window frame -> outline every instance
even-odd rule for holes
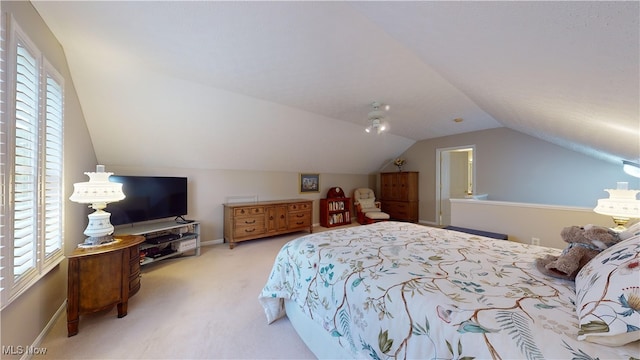
[[[3,70],[0,75],[1,93],[0,112],[3,116],[0,122],[0,179],[2,188],[0,210],[0,310],[4,308],[21,295],[64,260],[64,207],[64,128],[65,106],[65,82],[61,75],[11,16],[3,19],[5,23],[0,25],[2,33],[1,50]],[[35,120],[36,126],[35,165],[34,169],[35,177],[34,189],[35,193],[33,218],[35,230],[33,266],[17,277],[14,276],[14,183],[16,147],[16,111],[18,52],[18,44],[34,57],[38,74],[36,83],[37,105]],[[47,112],[50,99],[48,79],[53,80],[60,103],[55,109],[54,119]],[[59,200],[59,206],[47,207],[47,199],[50,195]],[[49,161],[52,157],[58,160],[53,162],[53,176],[47,172]],[[54,156],[49,156],[47,149],[48,144],[54,144]],[[53,226],[47,226],[47,215],[53,219]],[[53,249],[47,254],[47,243],[53,244]],[[49,135],[55,136],[55,142],[49,141]],[[55,124],[52,132],[46,125]],[[53,179],[53,187],[46,185]]]

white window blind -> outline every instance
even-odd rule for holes
[[[0,109],[0,200],[0,303],[5,304],[4,297],[6,285],[5,279],[7,271],[7,266],[6,264],[8,257],[4,255],[6,248],[5,244],[6,238],[5,230],[6,196],[6,167],[7,159],[6,128],[7,128],[5,119],[7,115],[6,104],[6,94],[5,90],[6,78],[6,35],[5,16],[0,16]],[[0,12],[2,7],[0,3]]]
[[[37,168],[38,124],[38,87],[39,80],[38,67],[35,56],[30,53],[22,42],[18,40],[16,48],[15,121],[14,149],[13,196],[14,278],[20,277],[31,269],[35,269],[37,245],[36,239],[37,223],[37,192],[36,172]]]
[[[0,145],[2,192],[2,212],[0,216],[0,272],[2,284],[0,291],[3,308],[36,282],[63,259],[63,173],[64,80],[16,24],[14,19],[10,17],[10,30],[3,26],[2,31],[10,34],[8,44],[3,40],[0,76],[6,81],[8,92],[2,94],[3,114],[0,130],[1,138]]]
[[[63,142],[63,92],[61,84],[56,79],[51,69],[46,69],[45,98],[45,158],[44,165],[45,177],[44,186],[45,240],[45,262],[50,255],[62,250],[62,206],[64,202],[62,193],[63,185],[62,181],[63,171],[62,166],[63,160],[62,156]]]

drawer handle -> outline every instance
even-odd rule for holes
[[[246,221],[245,219],[245,224],[255,224],[256,220],[255,219],[251,221]]]
[[[299,218],[303,217],[306,215],[302,214],[295,215]]]
[[[245,232],[248,233],[254,232],[256,229],[254,228],[250,230],[247,230],[246,228]]]
[[[297,225],[301,225],[304,224],[304,221],[300,221],[302,222],[296,222]]]

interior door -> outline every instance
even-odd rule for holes
[[[438,199],[437,204],[438,224],[445,226],[451,224],[451,214],[450,199],[464,198],[472,194],[474,185],[473,180],[474,171],[473,164],[473,147],[464,147],[439,150],[439,168],[438,172],[439,184]]]
[[[468,152],[464,151],[455,151],[450,153],[449,163],[450,161],[449,172],[450,170],[449,180],[449,194],[450,199],[464,198],[468,195],[468,174],[469,170],[468,163]]]
[[[440,183],[439,218],[438,220],[440,225],[450,225],[450,182],[451,184],[450,175],[450,158],[451,153],[447,151],[441,153],[440,160]]]

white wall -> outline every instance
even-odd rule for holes
[[[615,188],[618,181],[625,181],[629,183],[629,188],[640,189],[640,179],[624,174],[621,165],[601,160],[576,152],[507,128],[492,129],[420,141],[408,149],[402,156],[408,160],[403,170],[419,172],[420,192],[420,220],[427,223],[436,223],[435,203],[436,187],[436,149],[441,148],[475,145],[476,165],[476,194],[489,194],[489,200],[584,207],[595,207],[597,199],[609,196],[603,189]],[[387,170],[394,171],[390,165]]]
[[[188,218],[201,221],[202,242],[223,239],[223,205],[231,196],[257,196],[259,201],[300,198],[313,200],[313,224],[319,224],[319,198],[325,198],[329,187],[341,186],[349,197],[352,192],[357,187],[371,187],[370,176],[366,175],[340,174],[328,174],[320,173],[320,192],[299,194],[299,173],[270,171],[211,170],[193,169],[126,167],[106,164],[107,171],[120,175],[167,176],[188,176]]]
[[[610,217],[595,213],[591,208],[574,207],[551,205],[542,205],[510,202],[461,199],[451,199],[451,206],[452,225],[467,228],[507,234],[510,241],[525,243],[530,243],[533,237],[540,239],[540,245],[562,249],[566,248],[567,244],[561,239],[560,233],[563,228],[571,225],[582,226],[589,224],[610,227],[615,225]]]

